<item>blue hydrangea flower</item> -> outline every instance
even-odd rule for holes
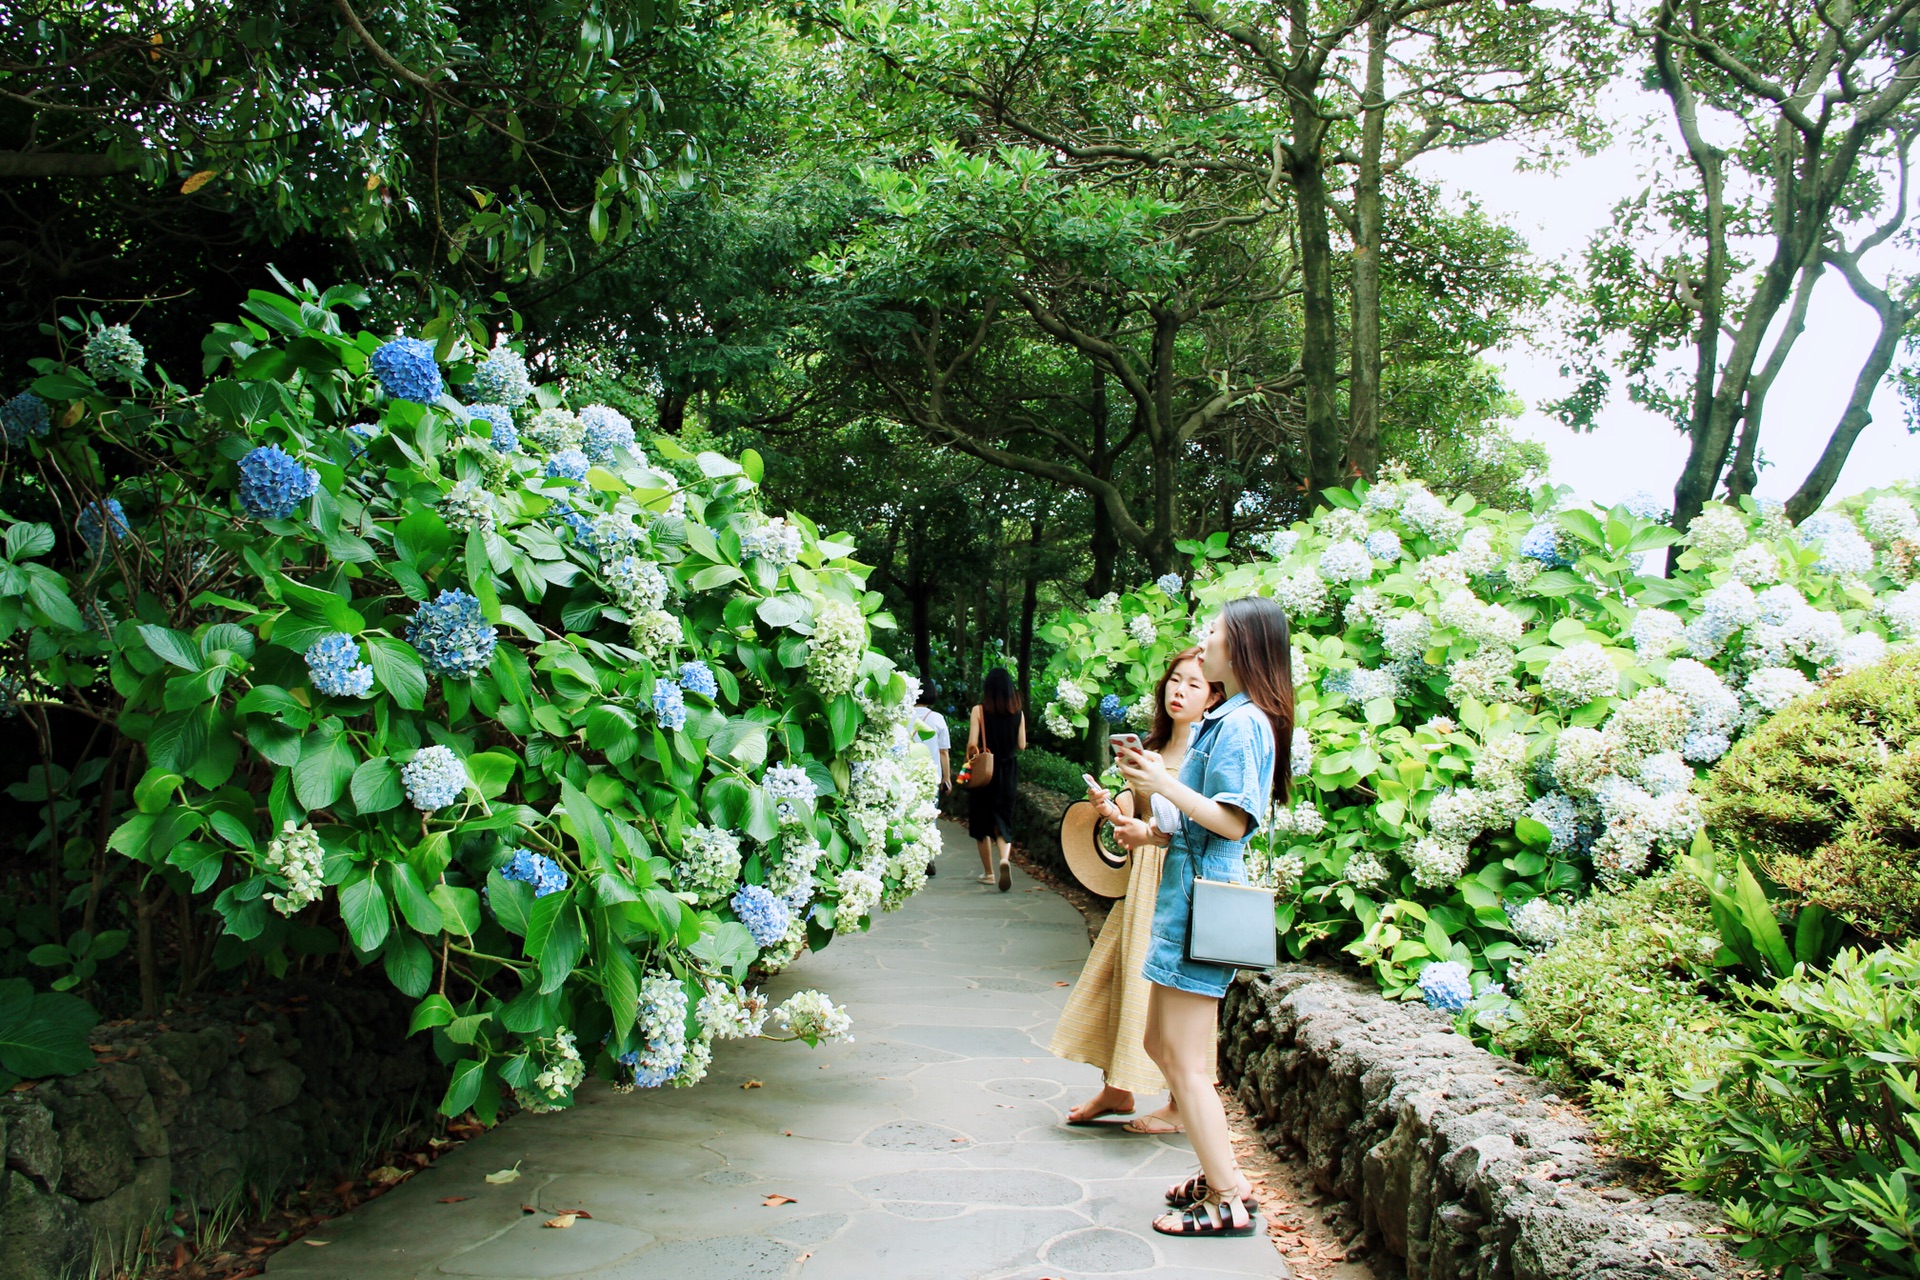
[[[790,911],[787,903],[767,889],[757,885],[747,885],[740,888],[732,898],[731,905],[736,917],[748,930],[757,945],[764,948],[774,945],[784,938],[790,922]]]
[[[97,500],[84,506],[76,520],[75,529],[89,549],[96,554],[101,552],[108,537],[117,540],[128,535],[129,527],[123,508],[117,499],[107,498],[102,502]]]
[[[1156,585],[1170,598],[1179,598],[1183,590],[1183,580],[1178,573],[1168,573],[1156,579]]]
[[[579,410],[577,416],[584,429],[584,452],[597,465],[610,460],[617,452],[631,448],[636,441],[635,432],[628,418],[605,405],[589,405]]]
[[[45,401],[31,392],[22,392],[0,404],[0,428],[8,444],[14,447],[23,447],[30,437],[45,437],[50,431],[50,411]]]
[[[1373,559],[1386,563],[1395,562],[1401,557],[1403,550],[1401,541],[1397,533],[1390,529],[1382,529],[1371,532],[1364,543],[1368,553]]]
[[[787,906],[790,914],[789,918],[806,916],[815,889],[812,880],[808,878],[797,883],[782,895],[783,900]]]
[[[1550,569],[1568,568],[1574,561],[1563,553],[1561,533],[1554,521],[1547,520],[1536,523],[1523,538],[1518,547],[1519,556],[1535,560]]]
[[[1581,826],[1577,805],[1570,796],[1559,792],[1550,792],[1533,800],[1528,809],[1528,816],[1545,826],[1551,834],[1549,852],[1556,854],[1565,852],[1574,847],[1578,840]]]
[[[365,456],[368,444],[378,437],[378,430],[372,423],[358,422],[346,427],[346,433],[356,442],[350,446],[350,458],[356,460]]]
[[[1313,762],[1313,751],[1310,737],[1305,727],[1296,727],[1293,732],[1290,753],[1290,775],[1295,778],[1305,777],[1310,773]]]
[[[402,767],[402,783],[408,798],[415,808],[423,812],[433,812],[453,804],[469,785],[469,778],[464,762],[447,746],[435,745],[423,748]]]
[[[1419,983],[1429,1008],[1449,1012],[1460,1010],[1472,999],[1470,970],[1464,964],[1452,961],[1429,963],[1419,974]]]
[[[542,854],[521,848],[512,849],[509,861],[499,869],[502,878],[528,884],[533,887],[536,899],[564,890],[570,882],[566,872],[558,863]]]
[[[690,661],[680,667],[678,679],[679,685],[684,691],[711,698],[718,695],[718,685],[713,673],[706,663],[699,661]]]
[[[656,718],[662,728],[678,730],[684,727],[687,717],[683,693],[679,685],[660,679],[655,685],[652,701]]]
[[[442,590],[433,600],[420,605],[408,628],[406,639],[419,652],[426,668],[431,674],[469,678],[489,664],[496,645],[495,629],[486,621],[477,598],[459,589]]]
[[[389,396],[395,399],[425,403],[435,402],[443,394],[444,384],[432,344],[416,338],[398,337],[388,341],[378,348],[369,361],[369,367]]]
[[[1129,716],[1129,708],[1117,695],[1107,694],[1102,697],[1099,707],[1099,712],[1102,718],[1111,724],[1125,723]]]
[[[510,453],[519,450],[519,434],[510,409],[504,405],[493,403],[476,403],[466,407],[470,420],[487,422],[490,432],[488,438],[492,448],[499,453]]]
[[[684,1051],[683,1046],[667,1065],[649,1066],[641,1064],[641,1050],[635,1049],[619,1056],[616,1061],[632,1069],[634,1087],[645,1089],[658,1088],[668,1083],[680,1073]]]
[[[312,644],[305,654],[312,685],[318,692],[335,697],[365,697],[371,692],[374,675],[372,668],[361,661],[361,654],[353,638],[343,631],[323,636]]]
[[[238,465],[240,476],[238,491],[243,508],[249,516],[262,520],[283,520],[293,515],[300,505],[310,499],[319,488],[319,474],[315,469],[301,465],[293,456],[273,444],[257,447],[244,456]]]
[[[590,546],[594,537],[594,528],[592,522],[562,498],[553,502],[550,513],[558,518],[574,535],[577,543]]]
[[[590,463],[586,454],[580,450],[568,449],[555,454],[548,460],[545,471],[548,478],[560,478],[576,484],[584,481]]]
[[[1641,519],[1661,521],[1666,519],[1669,513],[1664,502],[1659,498],[1646,490],[1638,490],[1621,500],[1620,504],[1632,515]]]
[[[477,400],[513,408],[522,404],[533,395],[533,387],[524,358],[512,348],[498,344],[476,370],[470,387]]]

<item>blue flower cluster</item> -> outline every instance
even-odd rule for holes
[[[584,429],[584,449],[588,457],[597,465],[611,460],[616,453],[631,448],[637,439],[629,418],[605,405],[589,405],[579,410],[577,416]]]
[[[346,427],[346,433],[356,442],[350,446],[350,459],[356,460],[364,457],[367,447],[379,434],[377,428],[372,423],[358,422]]]
[[[496,403],[476,403],[466,407],[470,420],[489,423],[490,434],[488,438],[492,448],[497,452],[506,453],[518,451],[520,443],[518,431],[510,408]]]
[[[336,632],[321,637],[308,648],[305,657],[313,687],[322,694],[337,697],[366,697],[372,689],[374,674],[372,668],[361,661],[361,654],[353,638],[345,632]]]
[[[432,674],[459,677],[470,677],[486,667],[491,660],[496,644],[495,629],[487,622],[476,597],[458,589],[442,590],[432,601],[420,605],[407,630],[406,640],[419,652],[428,671]]]
[[[464,763],[456,753],[446,746],[434,745],[420,749],[402,768],[402,783],[408,798],[415,808],[423,812],[433,812],[453,804],[469,785],[469,778]]]
[[[504,345],[497,345],[476,370],[470,387],[478,400],[514,408],[521,405],[533,395],[533,387],[524,358],[519,353]]]
[[[679,668],[678,683],[683,690],[709,698],[717,697],[718,685],[713,673],[706,663],[699,661],[692,661],[684,664]]]
[[[584,546],[591,546],[594,536],[594,528],[592,522],[562,498],[552,504],[551,511],[574,535],[576,542]]]
[[[96,500],[83,507],[76,520],[76,531],[90,550],[96,554],[101,552],[108,537],[117,540],[128,535],[129,527],[123,508],[117,499],[107,498],[104,502]]]
[[[1471,976],[1467,966],[1454,960],[1427,964],[1419,974],[1419,984],[1429,1008],[1449,1012],[1461,1010],[1472,999]]]
[[[1620,503],[1630,514],[1641,519],[1660,521],[1667,519],[1669,513],[1665,504],[1660,498],[1645,490],[1638,490],[1626,496]]]
[[[369,367],[389,396],[395,399],[425,403],[435,402],[443,394],[444,384],[432,344],[411,337],[399,337],[388,341],[378,348],[369,360]]]
[[[1544,520],[1535,524],[1522,539],[1518,547],[1518,555],[1535,560],[1550,569],[1566,568],[1572,565],[1573,560],[1564,554],[1562,533],[1552,520]]]
[[[1313,751],[1310,737],[1305,727],[1296,727],[1293,732],[1289,758],[1291,777],[1300,778],[1308,776],[1313,765]]]
[[[1177,599],[1181,596],[1183,589],[1183,580],[1178,573],[1168,573],[1156,579],[1156,584],[1168,597]]]
[[[747,885],[737,891],[730,902],[736,917],[749,931],[758,947],[771,947],[783,939],[789,926],[791,917],[788,904],[763,886]]]
[[[576,449],[568,449],[555,454],[546,463],[545,474],[550,478],[560,478],[576,484],[584,481],[590,464],[588,457],[584,452]]]
[[[1577,803],[1569,796],[1560,792],[1550,792],[1532,801],[1528,809],[1528,816],[1546,827],[1551,834],[1549,852],[1555,854],[1563,853],[1573,848],[1580,839],[1581,825]]]
[[[50,431],[50,411],[45,401],[31,392],[22,392],[0,404],[0,428],[8,444],[14,447],[24,447],[29,437],[45,437]]]
[[[521,848],[514,848],[508,862],[498,869],[503,879],[525,883],[533,887],[536,899],[565,890],[569,882],[566,872],[558,863],[542,854]]]
[[[1099,713],[1104,720],[1111,724],[1125,724],[1129,717],[1129,708],[1116,694],[1105,694],[1099,703]]]
[[[679,685],[658,679],[655,684],[652,700],[653,707],[657,720],[662,728],[678,730],[684,727],[687,717],[682,689]]]
[[[319,486],[319,473],[301,463],[276,445],[254,447],[238,464],[240,476],[238,491],[243,508],[250,517],[262,520],[282,520],[291,517],[301,504],[312,498]]]

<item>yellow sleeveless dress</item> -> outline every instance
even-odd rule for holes
[[[1150,985],[1141,974],[1141,965],[1151,943],[1151,929],[1165,847],[1145,844],[1130,857],[1127,894],[1113,906],[1070,995],[1048,1049],[1055,1056],[1100,1067],[1109,1086],[1138,1093],[1158,1092],[1168,1087],[1144,1048],[1144,1030]],[[1146,794],[1134,790],[1135,814],[1150,814]]]

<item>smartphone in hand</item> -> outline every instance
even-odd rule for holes
[[[1123,750],[1137,752],[1142,751],[1142,741],[1137,733],[1121,733],[1110,735],[1109,740],[1111,747],[1117,752]]]

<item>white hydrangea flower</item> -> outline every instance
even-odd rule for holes
[[[1391,610],[1388,597],[1375,587],[1364,587],[1354,593],[1345,606],[1343,617],[1348,627],[1362,630],[1370,628],[1387,616]]]
[[[851,1042],[852,1020],[843,1006],[835,1005],[829,997],[817,990],[804,990],[794,994],[775,1009],[772,1016],[776,1024],[802,1039]]]
[[[1416,580],[1439,591],[1449,587],[1466,587],[1469,575],[1465,559],[1456,551],[1423,559],[1415,567]]]
[[[1402,490],[1392,483],[1377,482],[1369,486],[1362,499],[1362,510],[1369,512],[1391,512],[1397,509],[1402,499]]]
[[[1853,672],[1877,665],[1886,659],[1890,651],[1887,641],[1876,632],[1861,632],[1846,637],[1841,646],[1841,652],[1832,669],[1839,673]]]
[[[1796,660],[1804,660],[1816,666],[1826,666],[1839,660],[1845,640],[1844,626],[1838,614],[1812,607],[1790,586],[1778,585],[1769,588],[1760,595],[1761,619],[1748,630],[1746,656],[1758,666],[1784,666]]]
[[[1459,589],[1451,592],[1441,602],[1437,611],[1440,623],[1459,632],[1466,638],[1482,644],[1517,645],[1522,635],[1523,625],[1521,619],[1503,606],[1482,601],[1471,590]]]
[[[1321,533],[1331,541],[1364,540],[1369,534],[1369,525],[1366,516],[1355,510],[1334,507],[1321,512],[1313,519]]]
[[[1528,752],[1528,740],[1522,733],[1510,732],[1489,737],[1482,746],[1473,766],[1472,776],[1475,783],[1485,788],[1502,788],[1518,784],[1521,780]]]
[[[839,872],[836,877],[835,886],[839,901],[835,911],[836,927],[848,928],[867,916],[880,901],[885,889],[882,879],[877,875],[861,868],[849,867]]]
[[[1041,715],[1041,723],[1048,733],[1056,737],[1067,738],[1072,737],[1076,732],[1075,728],[1064,709],[1056,702],[1050,702],[1043,709]]]
[[[282,916],[292,916],[321,897],[324,891],[323,871],[324,851],[312,824],[298,826],[290,819],[283,823],[282,834],[270,842],[265,859],[267,871],[285,878],[287,885],[285,892],[271,891],[265,894],[265,900]]]
[[[1471,788],[1461,788],[1436,794],[1430,802],[1427,814],[1427,823],[1434,836],[1444,842],[1465,846],[1484,831],[1487,825],[1485,807],[1479,794]]]
[[[1748,542],[1748,522],[1746,516],[1736,508],[1718,503],[1710,503],[1690,521],[1683,541],[1708,560],[1723,560]]]
[[[1657,797],[1689,788],[1694,778],[1693,770],[1676,750],[1648,756],[1640,765],[1639,780],[1642,787],[1653,796]]]
[[[1449,682],[1446,697],[1458,706],[1470,699],[1486,704],[1517,700],[1519,690],[1513,671],[1518,658],[1512,649],[1501,645],[1487,645],[1470,657],[1452,662],[1447,667]]]
[[[1390,871],[1372,850],[1362,850],[1349,858],[1344,868],[1344,878],[1358,888],[1365,890],[1377,888],[1387,883],[1391,876]]]
[[[1157,627],[1154,619],[1151,615],[1143,613],[1132,616],[1127,623],[1127,629],[1130,636],[1143,647],[1150,647],[1157,638]]]
[[[1634,613],[1630,631],[1637,654],[1644,662],[1665,656],[1680,643],[1686,626],[1677,614],[1657,608],[1640,608]]]
[[[1063,677],[1056,683],[1056,698],[1071,712],[1077,714],[1085,711],[1088,704],[1088,695],[1078,684],[1071,680]]]
[[[858,681],[859,671],[867,649],[867,629],[865,619],[858,608],[839,600],[830,600],[821,605],[817,613],[814,633],[809,642],[807,666],[812,681],[823,695],[828,697],[852,691]]]
[[[1753,671],[1743,687],[1743,699],[1765,716],[1779,711],[1795,699],[1813,691],[1815,687],[1798,669],[1786,667],[1768,667]]]
[[[1449,887],[1463,876],[1470,859],[1466,845],[1426,836],[1403,851],[1416,883],[1425,888],[1438,890]]]
[[[1920,636],[1920,583],[1915,583],[1890,596],[1882,598],[1877,604],[1880,614],[1897,637],[1910,640]]]
[[[1317,573],[1330,582],[1355,582],[1370,579],[1374,568],[1374,559],[1363,542],[1349,539],[1333,542],[1322,552],[1318,562]]]
[[[1613,774],[1610,745],[1600,731],[1582,726],[1573,726],[1562,731],[1557,739],[1552,759],[1551,774],[1560,790],[1577,797],[1591,796],[1604,780]]]
[[[1520,558],[1506,562],[1504,573],[1509,584],[1517,591],[1524,591],[1545,568],[1539,561],[1528,558]]]
[[[1317,616],[1326,613],[1329,602],[1329,595],[1326,582],[1315,571],[1301,570],[1275,583],[1274,598],[1290,617]]]
[[[1551,946],[1570,930],[1572,923],[1571,914],[1568,909],[1545,898],[1534,898],[1522,903],[1508,905],[1506,910],[1514,935],[1523,945],[1536,949],[1544,949]]]
[[[1264,534],[1254,540],[1254,545],[1275,562],[1283,562],[1291,556],[1298,545],[1301,535],[1297,530],[1283,529]]]
[[[1434,543],[1447,543],[1458,539],[1465,527],[1465,517],[1452,509],[1423,486],[1415,482],[1407,485],[1402,494],[1399,516],[1407,526],[1427,535]]]
[[[1759,586],[1777,581],[1781,571],[1781,563],[1778,555],[1769,544],[1756,543],[1744,547],[1734,555],[1729,563],[1729,570],[1734,579],[1750,586]]]
[[[1496,545],[1493,530],[1484,526],[1477,526],[1468,530],[1461,540],[1458,553],[1461,564],[1471,577],[1489,577],[1500,568],[1503,553]]]
[[[1548,701],[1564,708],[1578,707],[1599,698],[1618,694],[1620,676],[1606,650],[1596,642],[1584,641],[1565,649],[1550,659],[1541,677],[1542,692]]]
[[[730,831],[697,823],[684,830],[679,858],[673,866],[672,881],[677,891],[692,894],[701,905],[710,905],[733,895],[741,866],[740,838]]]
[[[730,988],[716,980],[708,979],[704,984],[706,993],[697,1006],[696,1017],[702,1028],[715,1039],[751,1039],[761,1035],[769,1013],[768,1000],[762,992]]]
[[[1397,660],[1410,661],[1420,658],[1425,652],[1431,633],[1431,624],[1424,614],[1408,611],[1389,618],[1381,628],[1383,645],[1389,655]]]
[[[1899,539],[1915,540],[1920,533],[1920,521],[1911,502],[1896,494],[1885,494],[1869,503],[1862,515],[1862,524],[1871,540],[1882,544]]]
[[[1109,591],[1094,601],[1091,607],[1092,612],[1096,614],[1110,614],[1116,611],[1120,599],[1119,592]]]
[[[1614,710],[1604,728],[1612,757],[1618,767],[1625,768],[1646,757],[1677,750],[1691,725],[1693,713],[1685,699],[1669,689],[1653,686],[1641,690]]]

